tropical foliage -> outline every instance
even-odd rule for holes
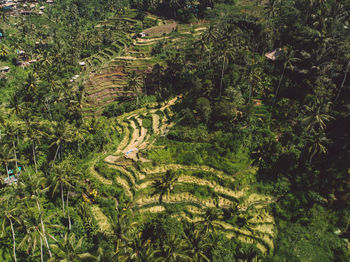
[[[350,234],[350,139],[350,71],[350,0],[329,1],[277,0],[260,1],[238,0],[196,1],[102,0],[61,0],[53,4],[45,3],[39,16],[39,6],[31,7],[18,2],[18,8],[30,13],[26,16],[1,8],[0,43],[0,197],[0,261],[348,261]],[[146,36],[138,37],[139,32],[145,32]]]

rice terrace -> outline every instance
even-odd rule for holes
[[[331,1],[275,0],[152,1],[146,0],[0,0],[0,261],[37,262],[69,261],[138,262],[257,262],[305,262],[350,261],[350,75],[350,2],[346,0]]]

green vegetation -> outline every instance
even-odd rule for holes
[[[9,261],[294,261],[350,261],[350,133],[350,61],[350,4],[349,0],[329,1],[279,0],[257,1],[244,0],[186,1],[110,0],[64,0],[51,3],[18,2],[16,8],[0,7],[0,221],[0,261]]]

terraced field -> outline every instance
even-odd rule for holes
[[[121,97],[136,95],[131,91],[127,90],[128,72],[135,71],[138,76],[142,76],[150,72],[154,64],[161,62],[158,58],[151,55],[152,50],[159,41],[166,41],[167,46],[179,47],[179,45],[183,44],[188,40],[199,36],[205,27],[200,25],[192,27],[184,25],[179,26],[177,34],[164,36],[162,32],[168,33],[177,26],[175,22],[169,22],[169,26],[163,20],[164,24],[149,29],[149,35],[145,38],[131,39],[132,33],[123,35],[121,34],[117,41],[109,48],[103,50],[86,60],[86,69],[84,80],[85,99],[83,110],[86,116],[97,115],[101,114],[105,106],[117,100]],[[124,18],[125,22],[131,29],[140,23],[140,21]],[[104,25],[114,22],[110,21]],[[192,33],[188,30],[192,28]]]
[[[179,209],[182,218],[192,222],[204,221],[210,209],[222,210],[222,214],[215,219],[215,227],[224,233],[228,238],[237,237],[247,243],[255,243],[262,252],[270,252],[273,248],[273,238],[276,233],[274,220],[268,209],[269,204],[273,201],[270,197],[250,192],[249,186],[237,183],[236,176],[248,176],[255,173],[255,169],[249,166],[240,171],[239,174],[230,174],[212,167],[204,165],[186,165],[175,163],[162,163],[157,165],[147,158],[147,153],[160,146],[154,143],[157,138],[166,134],[172,124],[170,120],[172,115],[171,106],[180,98],[174,98],[159,108],[149,109],[140,109],[121,116],[117,120],[119,124],[117,129],[124,135],[122,139],[114,153],[103,156],[102,163],[105,169],[114,170],[116,176],[107,178],[97,172],[95,166],[96,160],[90,168],[91,174],[99,183],[109,185],[115,184],[122,188],[124,193],[129,200],[132,211],[147,220],[153,214],[165,211],[169,206]],[[155,190],[156,183],[166,177],[170,171],[176,172],[177,176],[172,185],[170,194],[161,194]],[[107,231],[109,227],[100,209],[94,205],[93,211],[102,231]],[[241,221],[241,226],[237,226],[237,221]]]

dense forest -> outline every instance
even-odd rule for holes
[[[203,1],[181,0],[42,0],[34,1],[0,1],[0,261],[289,261],[350,261],[350,0],[213,0]]]

